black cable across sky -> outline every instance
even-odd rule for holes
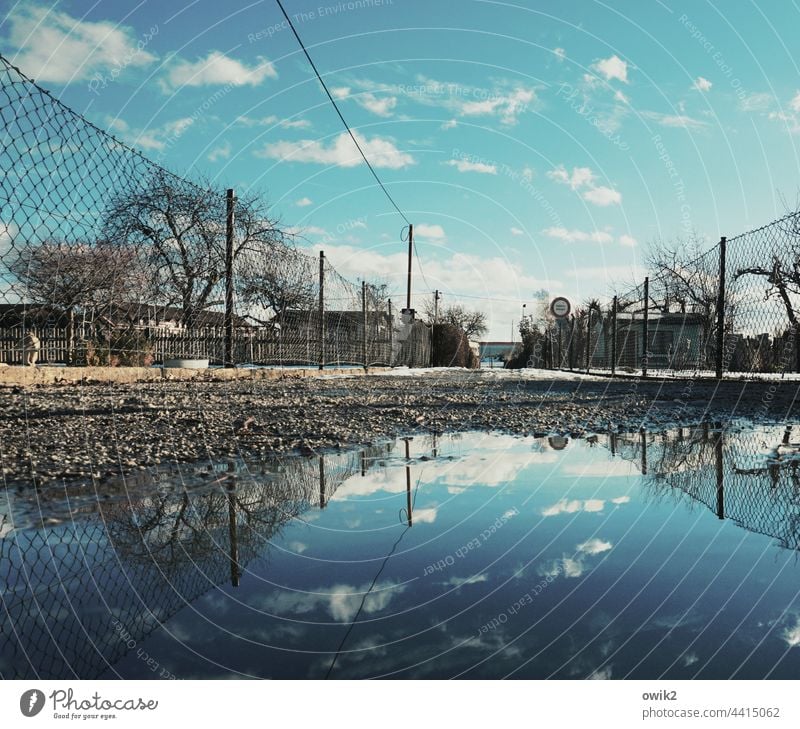
[[[368,159],[350,127],[344,117],[305,46],[294,26],[281,1],[282,0],[276,0],[278,5],[301,48],[335,110],[363,159],[367,165],[370,171],[392,205],[409,226],[410,222],[388,191]]]

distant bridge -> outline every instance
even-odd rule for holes
[[[515,346],[515,342],[489,341],[484,342],[479,342],[480,350],[480,358],[483,359],[487,358],[506,357],[511,354]]]

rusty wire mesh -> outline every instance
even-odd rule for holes
[[[234,312],[225,318],[227,202],[225,192],[205,183],[199,184],[173,174],[72,111],[0,56],[0,119],[4,128],[0,150],[0,362],[23,365],[34,351],[39,363],[147,365],[172,359],[199,358],[218,364],[225,362],[226,324],[232,328],[232,363],[269,365],[392,364],[388,303],[379,286],[370,286],[362,299],[360,283],[352,285],[326,261],[323,274],[329,281],[320,309],[320,272],[317,259],[303,250],[271,220],[265,202],[255,193],[244,193],[233,201],[232,241]]]

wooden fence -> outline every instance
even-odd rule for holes
[[[311,329],[291,332],[264,328],[234,329],[233,360],[236,364],[272,365],[318,365],[320,361],[319,339]],[[224,364],[224,329],[220,327],[207,327],[192,330],[140,329],[156,365],[172,358],[195,358],[208,359],[212,365]],[[343,327],[330,328],[325,333],[325,365],[363,365],[365,348],[362,332]],[[70,360],[67,328],[43,328],[35,327],[30,330],[41,340],[39,362],[50,364],[66,363]],[[10,365],[23,365],[22,327],[0,328],[0,361]],[[368,331],[366,344],[367,366],[392,365],[392,338],[374,336]],[[78,363],[85,361],[87,332],[78,327],[75,336],[75,350],[73,360]]]

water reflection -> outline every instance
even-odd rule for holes
[[[368,676],[620,678],[793,676],[800,667],[800,607],[797,554],[800,543],[800,440],[789,426],[737,429],[705,426],[662,433],[600,434],[583,440],[518,438],[480,433],[409,438],[359,451],[245,463],[235,461],[145,472],[101,499],[50,493],[33,502],[10,493],[0,512],[0,584],[4,617],[0,631],[0,674],[5,678],[364,677]]]

